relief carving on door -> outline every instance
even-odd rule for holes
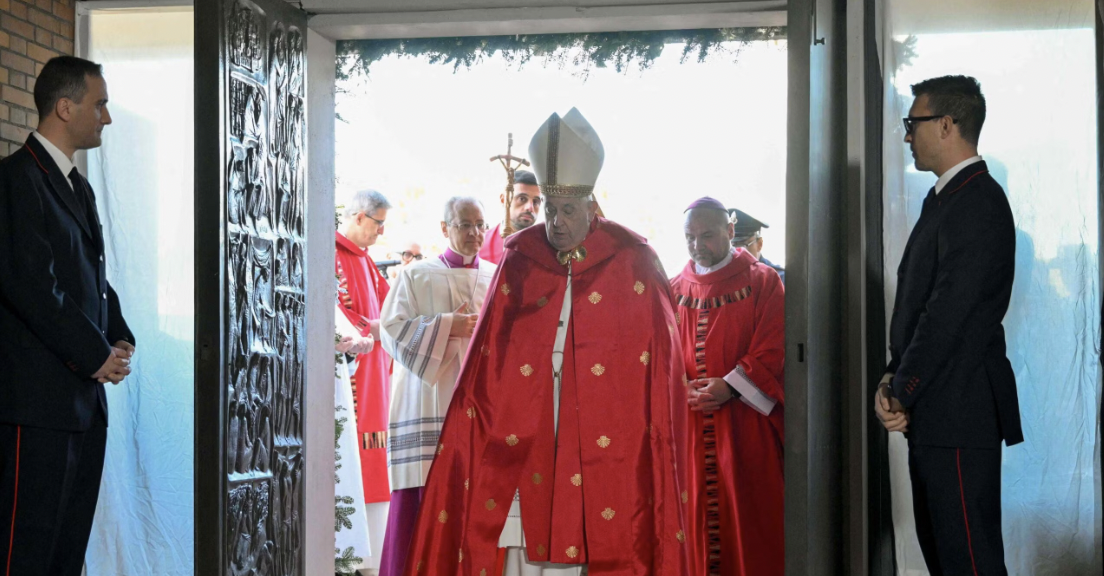
[[[227,0],[226,7],[226,156],[226,203],[227,361],[226,453],[226,574],[234,576],[290,576],[302,574],[303,532],[302,518],[304,457],[305,266],[305,62],[303,28],[280,21],[257,3],[244,0]]]

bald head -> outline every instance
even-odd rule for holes
[[[409,265],[415,261],[422,259],[422,251],[420,246],[418,243],[411,241],[402,244],[398,254],[403,266]]]
[[[733,228],[725,211],[709,208],[695,208],[687,211],[684,226],[684,231],[689,254],[696,264],[705,267],[711,267],[722,261],[731,250],[730,243],[734,233]]]
[[[694,208],[686,211],[686,222],[688,223],[692,221],[701,223],[705,225],[717,227],[725,227],[730,224],[730,219],[727,212],[710,208]]]

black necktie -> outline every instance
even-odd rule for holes
[[[923,217],[933,203],[936,195],[934,186],[929,191],[924,200],[922,206],[920,218],[924,218]]]
[[[94,236],[98,236],[98,232],[97,228],[98,218],[95,212],[94,203],[89,192],[88,187],[84,184],[84,180],[79,173],[75,166],[70,172],[68,176],[73,188],[73,192],[83,212],[90,230],[92,230]]]

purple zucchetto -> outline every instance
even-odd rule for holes
[[[691,203],[684,211],[684,213],[697,208],[703,208],[719,210],[727,214],[727,208],[719,201],[707,196],[698,199]]]

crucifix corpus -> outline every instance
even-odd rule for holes
[[[515,178],[515,171],[522,166],[530,166],[529,161],[523,158],[512,156],[513,137],[511,132],[508,135],[508,145],[506,154],[492,157],[490,161],[500,161],[507,174],[507,185],[505,191],[505,203],[504,201],[505,215],[504,222],[501,230],[501,234],[504,239],[515,232],[512,225],[510,215],[510,211],[513,201]]]

